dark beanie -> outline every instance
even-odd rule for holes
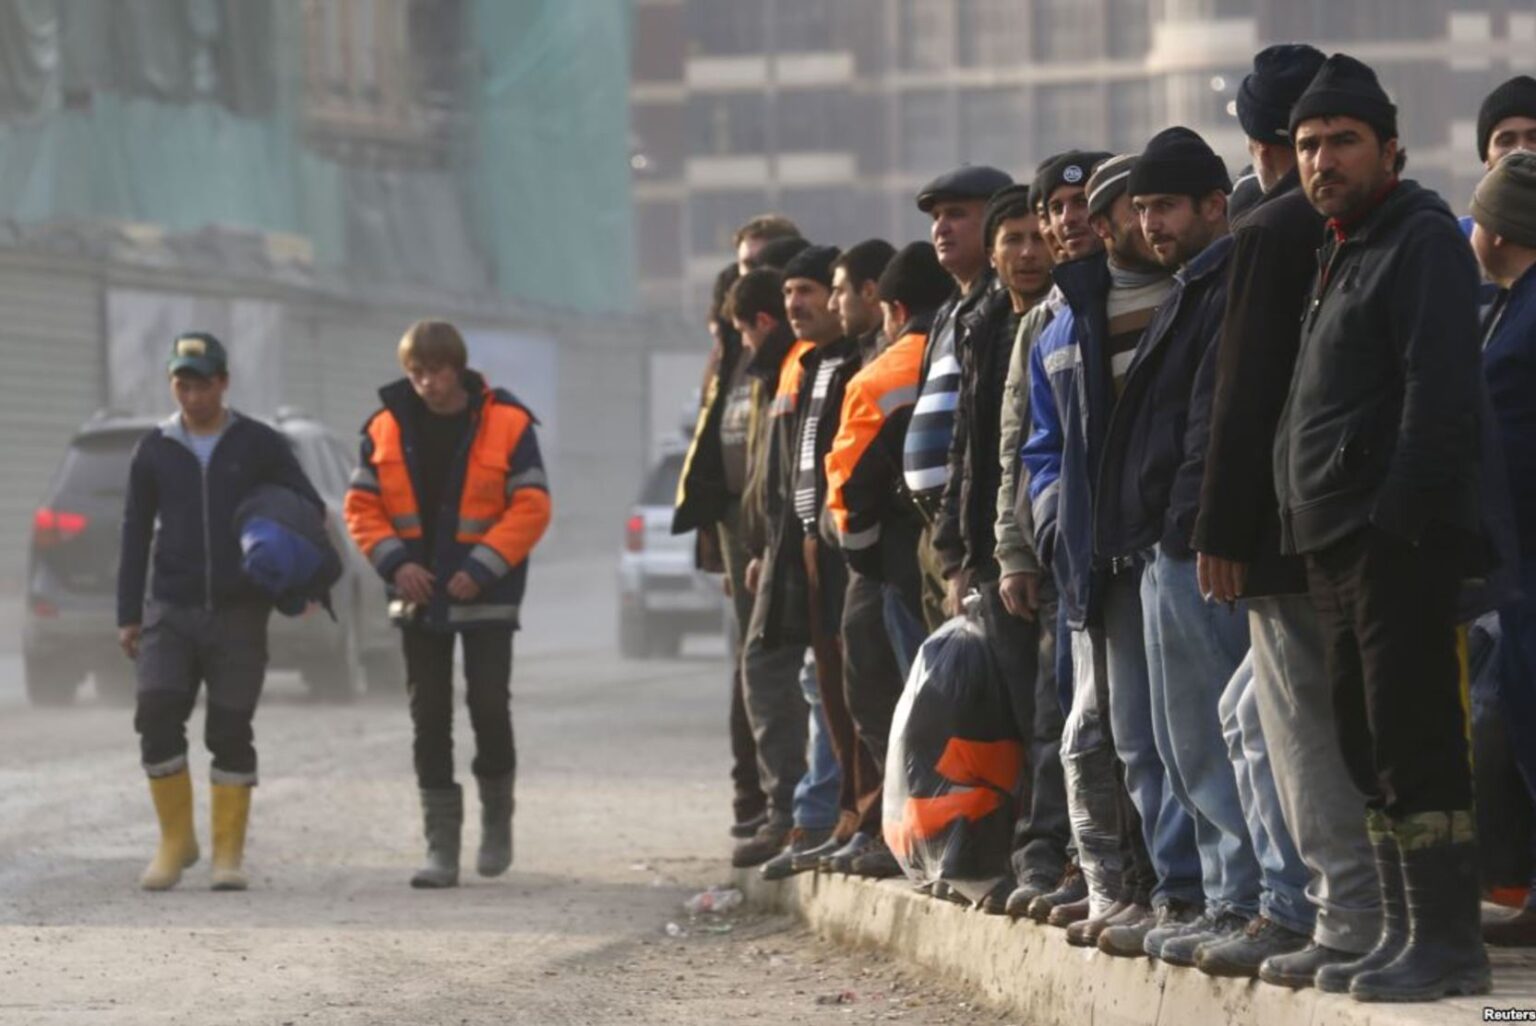
[[[809,245],[793,256],[783,267],[783,276],[786,282],[791,279],[802,278],[817,282],[829,289],[831,288],[833,264],[840,255],[840,251],[836,246]]]
[[[1032,187],[1022,184],[1014,184],[1001,189],[990,198],[984,212],[984,227],[983,242],[989,249],[994,242],[997,230],[1003,220],[1035,215],[1035,207],[1029,202],[1033,192]]]
[[[940,264],[933,245],[925,240],[908,244],[893,257],[880,277],[877,288],[879,299],[886,302],[901,302],[912,315],[929,312],[937,308],[947,299],[954,287],[953,280]]]
[[[1512,78],[1498,86],[1484,100],[1479,111],[1477,123],[1477,143],[1479,160],[1486,162],[1492,134],[1498,123],[1511,116],[1521,116],[1536,118],[1536,79],[1523,75]]]
[[[1087,192],[1088,211],[1090,217],[1106,216],[1114,202],[1125,192],[1130,173],[1138,159],[1137,155],[1126,154],[1112,157],[1100,163],[1095,169],[1088,183]]]
[[[1151,139],[1132,168],[1127,183],[1127,190],[1131,195],[1168,194],[1202,196],[1214,190],[1230,193],[1231,185],[1224,162],[1197,133],[1181,125],[1161,131]]]
[[[1095,166],[1113,155],[1107,152],[1097,151],[1071,150],[1050,158],[1040,166],[1031,186],[1031,199],[1035,205],[1048,204],[1051,194],[1064,185],[1086,187]]]
[[[1322,52],[1307,44],[1282,44],[1265,48],[1254,57],[1254,70],[1242,80],[1236,100],[1237,118],[1249,139],[1270,143],[1284,143],[1290,140],[1289,121],[1291,109],[1306,89],[1325,60]]]
[[[796,236],[790,236],[767,241],[759,250],[755,263],[755,267],[764,267],[782,270],[793,257],[811,245],[806,239]]]
[[[1474,220],[1487,230],[1521,246],[1536,248],[1536,153],[1516,151],[1505,156],[1483,179],[1475,190],[1470,207]]]
[[[1308,87],[1292,108],[1288,126],[1293,137],[1299,123],[1313,118],[1345,116],[1358,119],[1371,126],[1382,142],[1398,138],[1397,109],[1382,88],[1374,71],[1368,66],[1347,54],[1337,53],[1327,58]]]

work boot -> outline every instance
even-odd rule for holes
[[[420,790],[427,850],[427,862],[411,877],[411,886],[420,889],[454,888],[458,884],[463,812],[463,790],[456,784],[449,788]]]
[[[1199,950],[1207,944],[1222,942],[1242,935],[1249,923],[1249,918],[1236,913],[1228,912],[1209,918],[1209,925],[1203,929],[1194,926],[1163,942],[1156,957],[1168,964],[1188,968],[1196,967]]]
[[[1394,821],[1395,833],[1401,854],[1409,928],[1407,943],[1397,958],[1385,967],[1359,972],[1350,983],[1350,994],[1358,1000],[1408,1002],[1436,1000],[1444,996],[1486,994],[1491,988],[1491,970],[1481,936],[1478,851],[1471,811],[1416,813]]]
[[[762,863],[759,870],[764,880],[782,880],[804,870],[795,869],[796,856],[802,856],[806,853],[832,842],[833,832],[831,828],[816,828],[810,829],[795,827],[789,833],[786,846],[776,855]],[[813,868],[815,864],[813,859],[805,868]]]
[[[1265,959],[1259,968],[1258,977],[1262,982],[1293,989],[1304,989],[1314,986],[1317,973],[1324,967],[1356,961],[1361,957],[1359,953],[1347,952],[1314,942],[1292,954],[1275,955]]]
[[[851,872],[858,877],[873,879],[887,879],[904,875],[900,864],[883,839],[877,839],[870,849],[853,860],[851,866]]]
[[[1029,915],[1029,907],[1034,900],[1055,890],[1057,882],[1036,876],[1032,876],[1020,882],[1008,896],[1005,907],[1005,913],[1015,919],[1023,918]]]
[[[1051,908],[1046,920],[1047,925],[1059,928],[1064,928],[1087,919],[1091,913],[1091,900],[1086,895],[1078,900],[1057,905]]]
[[[740,819],[733,823],[729,831],[731,838],[739,840],[751,839],[755,834],[768,820],[768,813],[764,811],[745,819]]]
[[[1481,923],[1481,931],[1485,943],[1498,946],[1513,947],[1536,947],[1536,909],[1526,907],[1510,914],[1506,914],[1498,918],[1484,918]]]
[[[144,890],[163,891],[175,886],[185,869],[196,862],[200,855],[194,829],[192,784],[189,771],[184,768],[173,775],[149,778],[149,785],[160,828],[160,842],[156,853],[140,877],[140,885]]]
[[[1028,916],[1036,922],[1045,923],[1055,906],[1079,901],[1087,897],[1087,884],[1077,863],[1071,863],[1066,868],[1055,890],[1038,896],[1031,901],[1027,909]]]
[[[1197,917],[1199,910],[1195,905],[1181,901],[1169,900],[1142,918],[1105,928],[1100,934],[1098,940],[1099,950],[1116,957],[1138,958],[1147,956],[1146,939],[1153,930],[1186,923]]]
[[[515,776],[512,772],[502,776],[489,778],[477,777],[481,805],[482,835],[477,860],[477,873],[483,877],[494,877],[505,873],[513,861],[512,821],[515,808],[514,787]]]
[[[983,896],[978,905],[982,912],[988,915],[1002,916],[1006,914],[1006,908],[1008,899],[1015,888],[1013,883],[1010,879],[1004,878]]]
[[[835,831],[821,843],[802,851],[791,851],[790,856],[790,867],[793,873],[801,873],[818,869],[823,861],[843,848],[851,838],[840,838]]]
[[[1132,906],[1120,901],[1115,901],[1099,916],[1092,916],[1069,925],[1066,930],[1066,938],[1069,945],[1080,947],[1089,947],[1096,946],[1098,935],[1119,916]]]
[[[1249,921],[1242,932],[1219,941],[1206,943],[1196,951],[1195,964],[1200,971],[1212,976],[1252,978],[1258,975],[1260,966],[1272,956],[1292,954],[1309,947],[1309,936],[1285,927],[1262,914]]]
[[[735,846],[731,861],[734,868],[746,868],[759,865],[780,853],[788,842],[792,829],[792,823],[788,817],[779,818],[770,816],[751,838]]]
[[[212,784],[211,789],[211,822],[212,844],[211,886],[214,891],[242,891],[248,888],[248,880],[242,868],[252,789],[250,785],[234,785]]]
[[[876,839],[862,832],[856,832],[852,838],[829,855],[822,858],[818,869],[828,872],[850,873],[853,861],[859,856],[872,849]]]
[[[1375,859],[1381,896],[1381,928],[1376,945],[1365,955],[1346,962],[1320,966],[1313,981],[1318,990],[1330,993],[1348,993],[1353,977],[1358,973],[1385,967],[1393,961],[1402,950],[1407,940],[1408,927],[1400,852],[1389,821],[1383,813],[1373,810],[1367,814],[1367,831]]]

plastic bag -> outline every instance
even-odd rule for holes
[[[980,618],[974,609],[946,623],[922,644],[894,714],[888,748],[883,810],[885,839],[909,879],[919,884],[942,880],[975,902],[1011,875],[1010,860],[1018,787],[1026,758]]]

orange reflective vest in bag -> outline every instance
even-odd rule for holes
[[[551,502],[531,412],[506,391],[489,388],[477,374],[466,372],[466,386],[470,388],[470,440],[446,475],[446,495],[459,497],[456,504],[443,503],[431,552],[426,551],[414,477],[412,428],[420,406],[407,381],[398,381],[380,391],[385,405],[364,427],[359,466],[350,483],[344,506],[349,533],[387,583],[405,562],[419,562],[437,577],[433,602],[417,616],[423,625],[452,630],[487,624],[517,625],[525,586],[528,557],[550,522]],[[472,602],[454,602],[445,591],[449,580],[461,570],[469,574],[481,588]]]

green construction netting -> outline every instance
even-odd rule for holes
[[[302,234],[311,240],[321,265],[374,280],[416,281],[470,293],[492,289],[515,298],[590,312],[624,308],[632,296],[631,212],[627,163],[629,13],[627,0],[361,0],[378,6],[408,4],[413,23],[456,12],[446,65],[462,120],[440,165],[334,154],[307,139],[300,100],[305,41],[300,5],[286,0],[0,0],[0,216],[25,224],[94,218],[148,222],[183,231],[214,224]]]

